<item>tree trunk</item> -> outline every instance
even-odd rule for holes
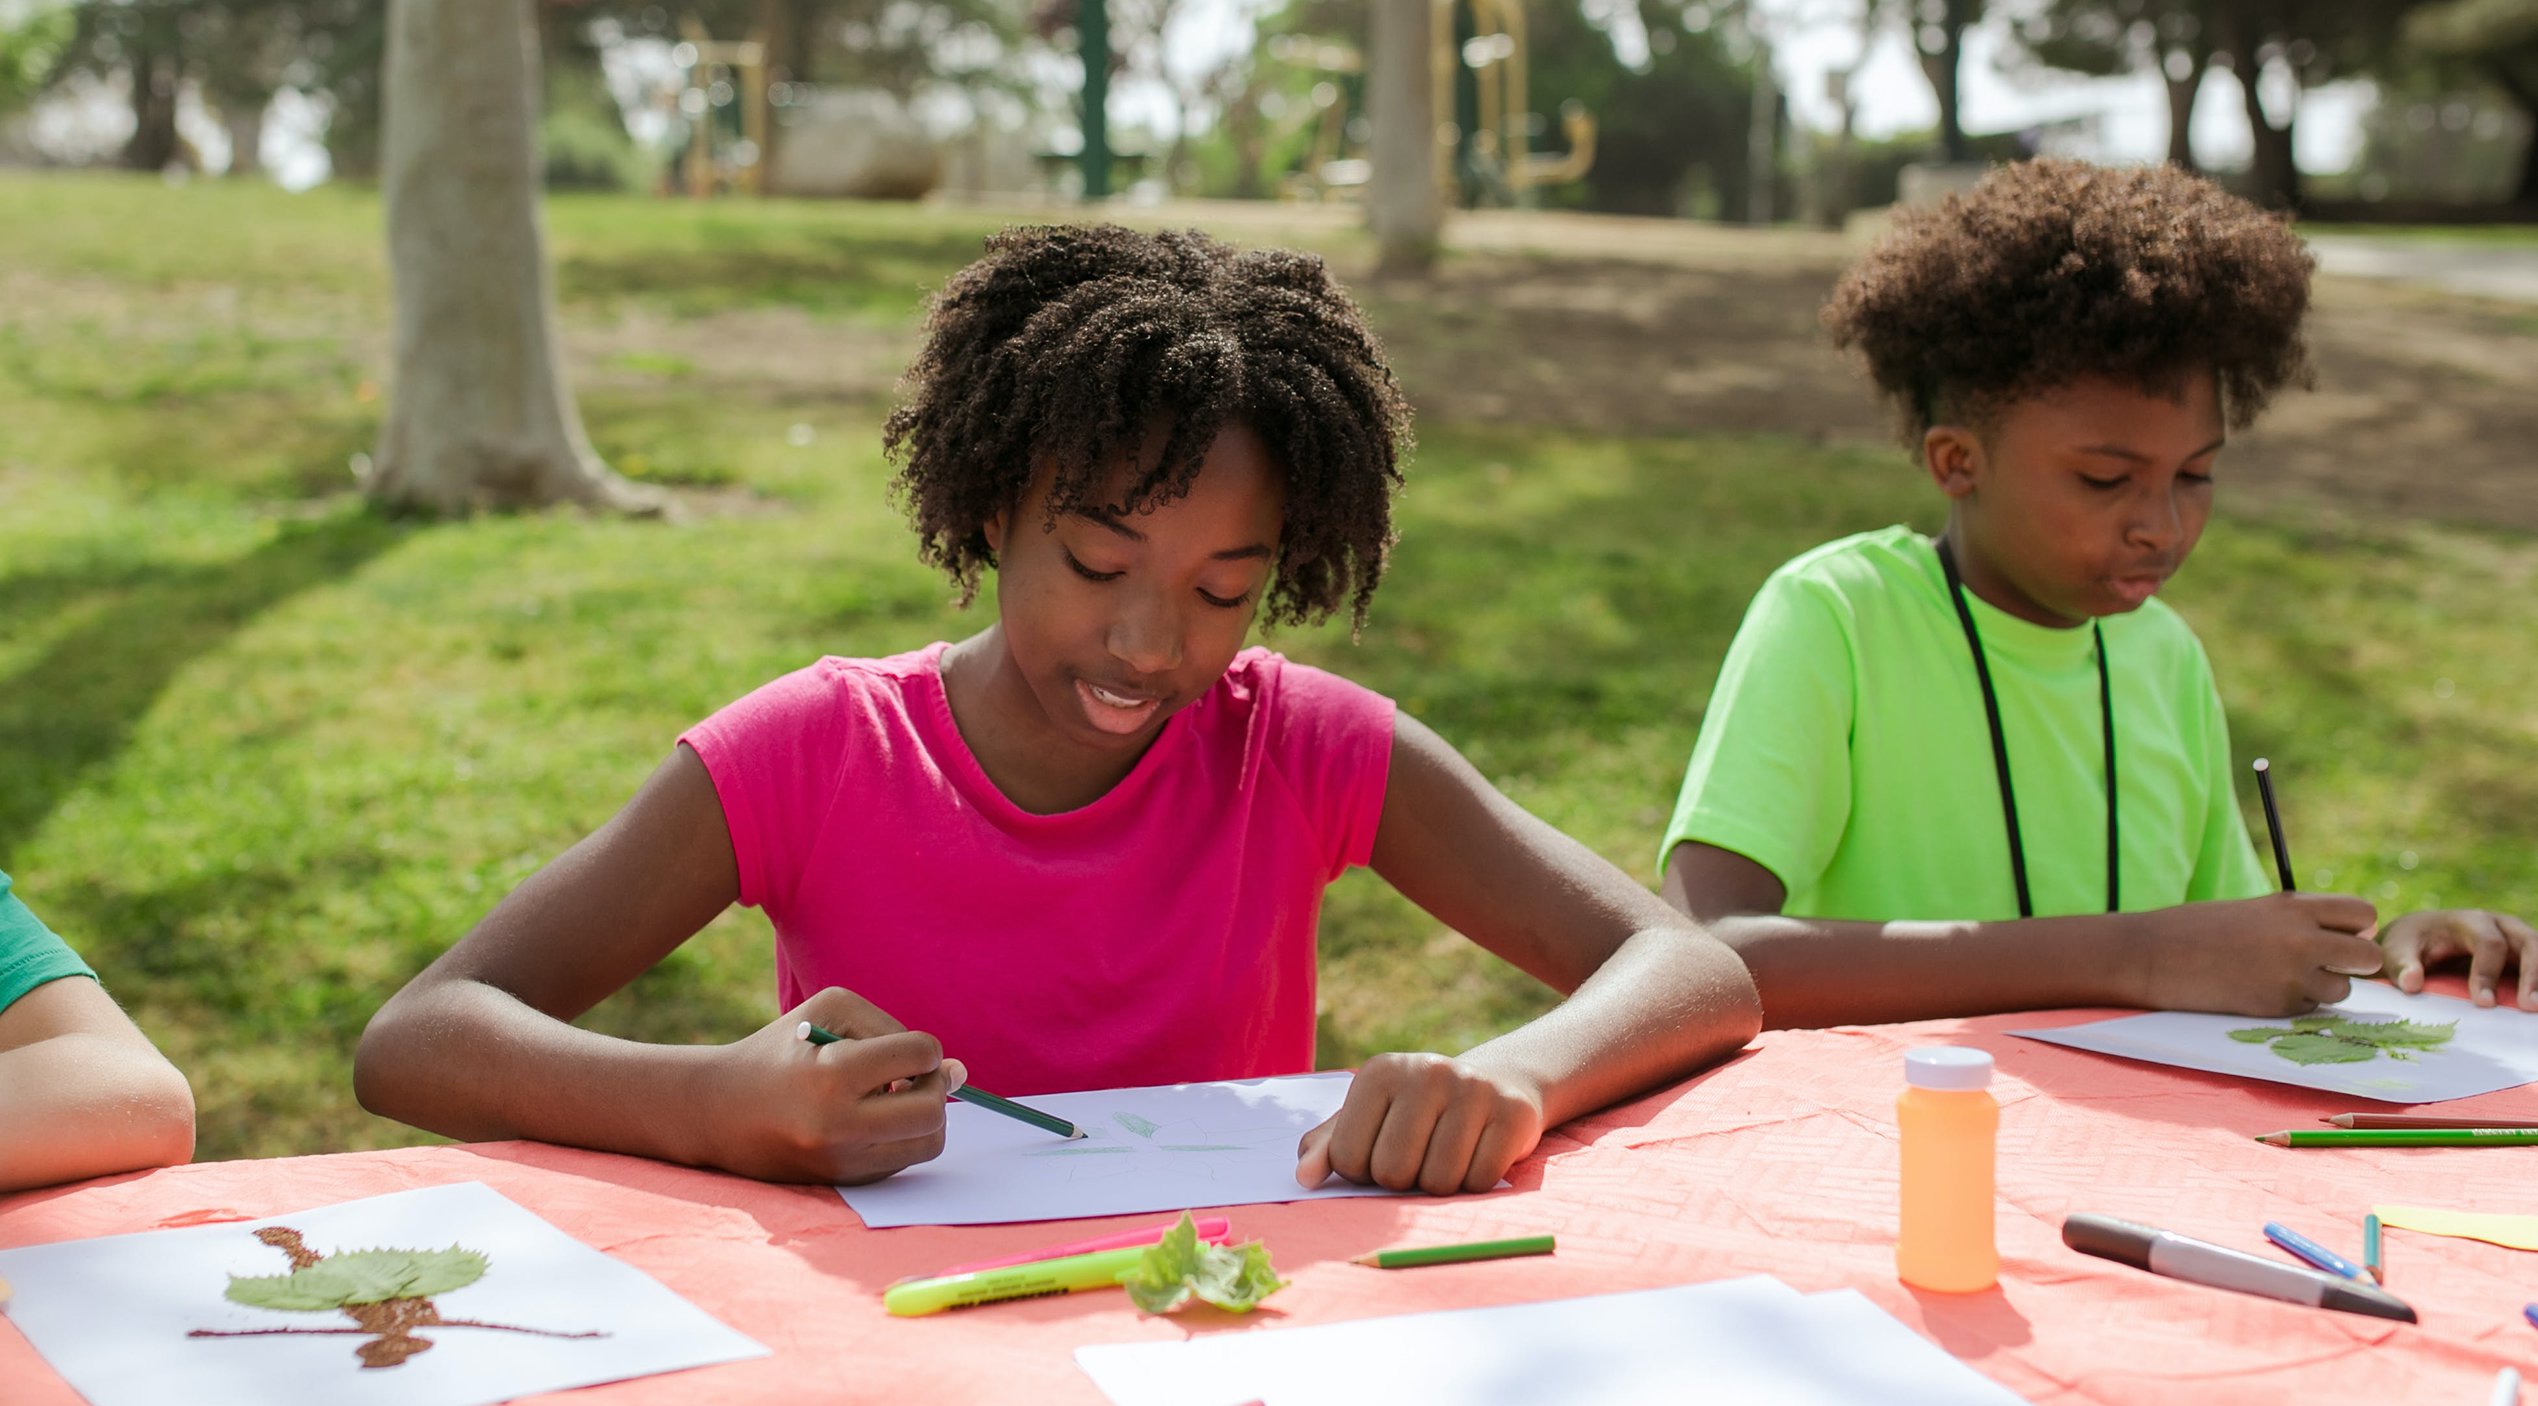
[[[1926,24],[1917,22],[1920,17],[1907,11],[1906,22],[1914,26],[1913,42],[1925,77],[1930,82],[1939,107],[1939,128],[1944,160],[1958,164],[1972,159],[1972,150],[1962,124],[1960,79],[1964,33],[1973,20],[1976,7],[1963,0],[1946,0],[1939,17]],[[1935,29],[1942,37],[1941,46],[1935,51],[1923,45],[1923,31]]]
[[[248,177],[262,174],[260,149],[267,104],[247,99],[238,99],[221,104],[220,115],[230,142],[230,156],[225,175],[232,177]]]
[[[2251,196],[2259,205],[2277,209],[2296,209],[2301,195],[2293,143],[2297,103],[2278,128],[2270,122],[2261,96],[2262,38],[2251,25],[2240,24],[2230,39],[2232,66],[2241,88],[2252,141]]]
[[[153,47],[135,46],[130,57],[131,102],[136,128],[122,155],[123,164],[135,170],[160,171],[177,161],[181,145],[176,124],[177,100],[182,71],[178,55]]]
[[[2538,207],[2538,82],[2523,81],[2519,75],[2500,62],[2488,67],[2496,83],[2512,100],[2530,124],[2530,136],[2523,153],[2519,178],[2509,202],[2517,206]]]
[[[2169,120],[2167,161],[2188,172],[2201,170],[2193,152],[2191,129],[2194,107],[2208,69],[2211,55],[2208,46],[2198,45],[2160,54],[2161,74],[2167,97]],[[2169,60],[2181,60],[2188,70],[2186,77],[2175,77],[2168,67]]]
[[[535,124],[538,79],[535,31],[527,0],[390,0],[385,82],[382,174],[395,305],[392,389],[388,419],[366,490],[375,501],[399,509],[446,513],[570,502],[617,511],[660,514],[670,506],[665,493],[626,482],[605,467],[587,441],[561,368],[541,228]]]
[[[1431,0],[1373,0],[1365,93],[1372,133],[1371,148],[1372,172],[1367,194],[1369,224],[1379,246],[1378,272],[1385,275],[1422,273],[1433,265],[1440,243],[1443,212],[1434,166],[1438,144],[1433,107],[1431,67]]]

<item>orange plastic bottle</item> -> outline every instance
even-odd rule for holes
[[[1994,1063],[1989,1053],[1964,1047],[1940,1046],[1909,1051],[1906,1056],[1907,1087],[1897,1103],[1901,1164],[1901,1213],[1897,1252],[1898,1277],[1911,1286],[1942,1292],[1980,1292],[1997,1283],[1998,1261],[1995,1237],[1995,1146],[2000,1108],[1988,1088]]]

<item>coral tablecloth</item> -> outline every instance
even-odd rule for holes
[[[2538,1373],[2538,1337],[2519,1310],[2538,1298],[2538,1257],[2480,1244],[2391,1232],[2388,1285],[2422,1313],[2420,1326],[2300,1308],[2157,1278],[2065,1250],[2057,1228],[2073,1209],[2117,1214],[2264,1253],[2260,1224],[2280,1219],[2358,1258],[2360,1216],[2375,1201],[2538,1213],[2538,1149],[2280,1150],[2249,1138],[2345,1108],[2338,1097],[2120,1061],[2008,1037],[2006,1031],[2103,1015],[2072,1012],[1765,1035],[1739,1059],[1681,1085],[1559,1129],[1510,1178],[1514,1189],[1476,1198],[1339,1200],[1232,1210],[1236,1233],[1265,1238],[1292,1285],[1257,1315],[1140,1319],[1121,1294],[1092,1292],[900,1321],[882,1313],[882,1286],[943,1265],[1158,1221],[1161,1216],[995,1227],[867,1231],[833,1193],[530,1143],[500,1143],[197,1165],[0,1198],[0,1247],[267,1215],[411,1187],[478,1179],[584,1241],[633,1264],[772,1349],[773,1357],[584,1390],[577,1403],[1005,1403],[1096,1406],[1102,1399],[1070,1360],[1075,1346],[1296,1325],[1771,1273],[1806,1291],[1851,1285],[1981,1372],[2036,1402],[2482,1401],[2498,1366]],[[1891,1272],[1896,1173],[1892,1107],[1903,1049],[1947,1041],[1989,1048],[1999,1060],[2001,1289],[1963,1298],[1906,1290]],[[1546,1231],[1559,1235],[1557,1256],[1386,1273],[1346,1263],[1350,1256],[1394,1243],[1451,1241]],[[0,1395],[13,1406],[70,1406],[78,1400],[14,1329],[0,1328]],[[2466,1115],[2538,1118],[2538,1088],[2439,1105]]]

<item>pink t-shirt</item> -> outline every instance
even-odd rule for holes
[[[1384,696],[1258,647],[1241,653],[1212,690],[1166,721],[1154,744],[1112,791],[1077,811],[1038,816],[1019,809],[989,779],[958,732],[942,685],[942,644],[880,660],[825,658],[727,705],[680,738],[704,761],[720,799],[737,861],[741,902],[765,909],[776,929],[779,997],[786,1009],[827,985],[853,990],[964,1061],[978,1086],[1014,1095],[1309,1071],[1315,1054],[1315,931],[1324,888],[1348,867],[1369,861],[1386,791],[1394,707]]]

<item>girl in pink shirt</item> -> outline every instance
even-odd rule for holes
[[[1304,1137],[1297,1174],[1443,1192],[1489,1188],[1551,1125],[1697,1069],[1739,1048],[1760,1025],[1753,985],[1732,953],[1625,875],[1505,799],[1445,742],[1375,693],[1244,643],[1251,625],[1363,616],[1392,544],[1389,508],[1409,418],[1371,332],[1315,257],[1107,227],[1008,231],[943,291],[887,437],[924,554],[973,596],[985,570],[997,574],[996,620],[973,637],[880,660],[825,659],[756,690],[696,725],[618,816],[530,879],[381,1009],[360,1043],[355,1084],[367,1108],[463,1139],[537,1137],[795,1181],[870,1181],[940,1151],[946,1094],[968,1077],[1010,1094],[1305,1072],[1314,1044],[1314,937],[1323,888],[1351,865],[1368,864],[1426,911],[1569,996],[1542,1018],[1458,1056],[1389,1053],[1366,1062],[1336,1116]],[[765,908],[776,928],[783,1016],[729,1046],[658,1047],[582,1031],[568,1023],[673,950],[734,901]],[[793,1038],[805,1019],[850,1037],[821,1048]]]

